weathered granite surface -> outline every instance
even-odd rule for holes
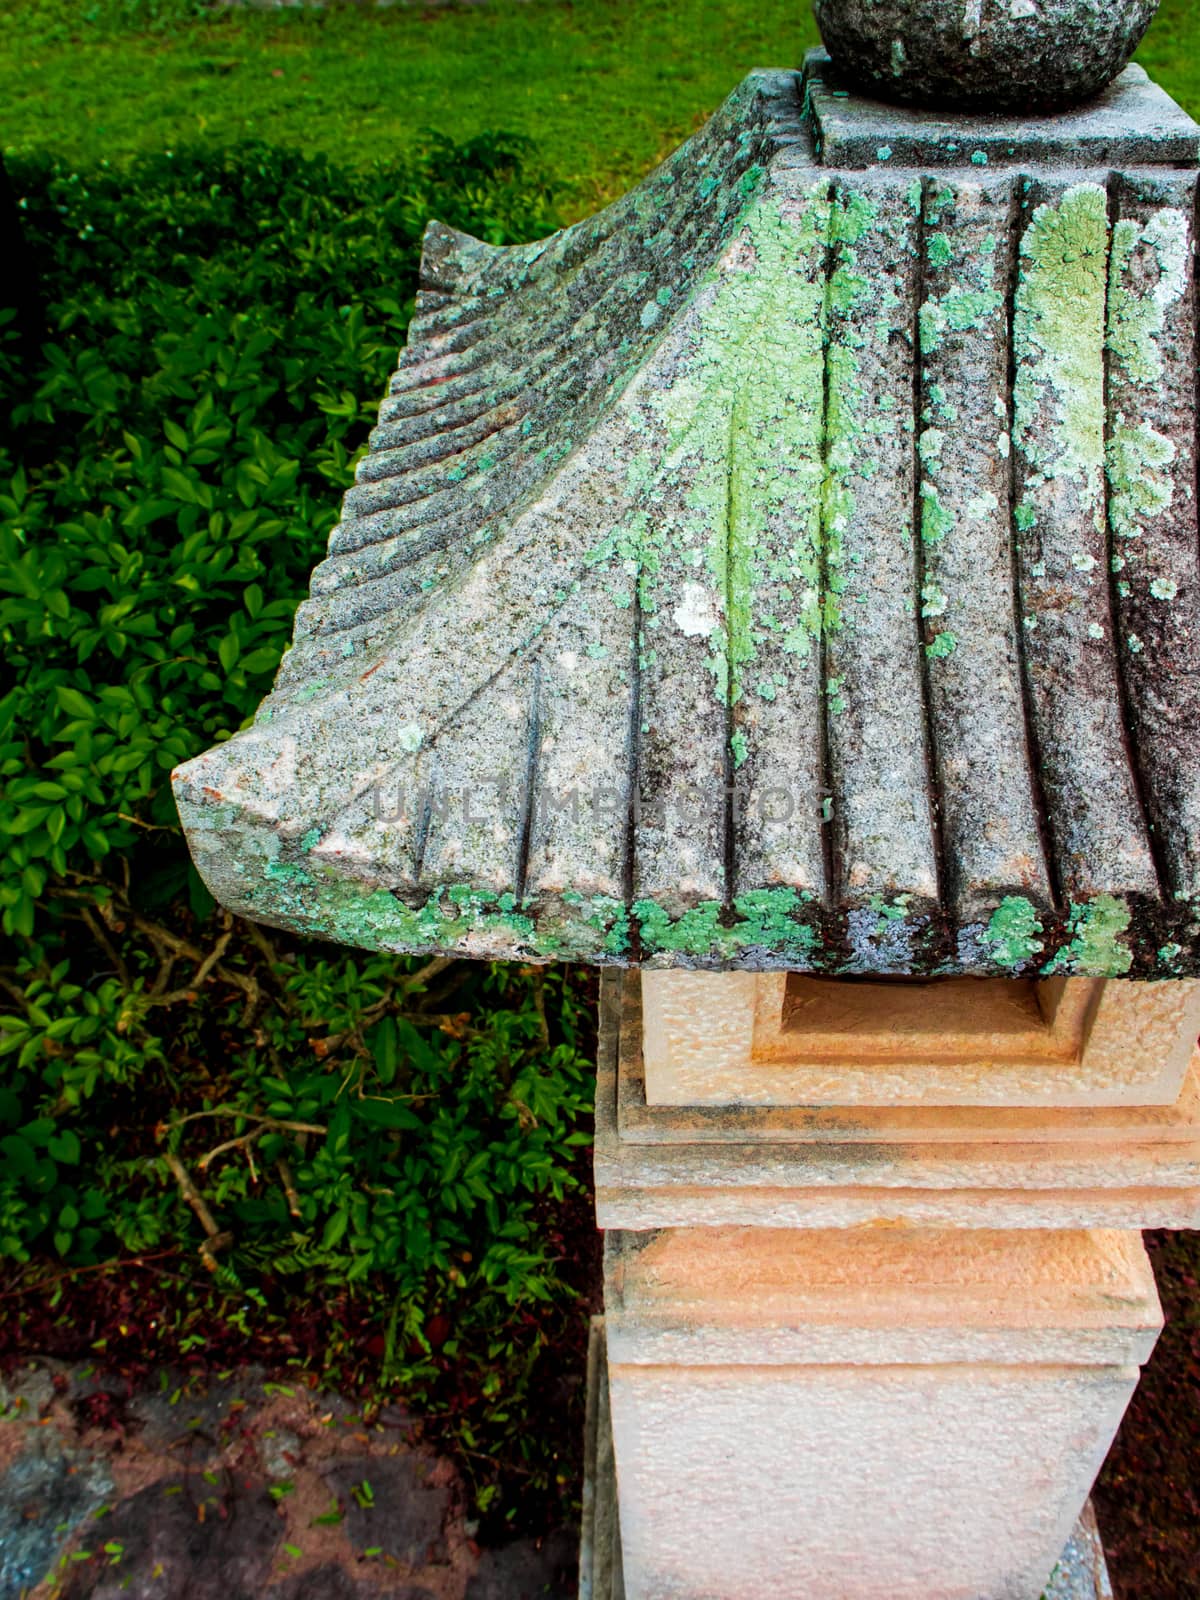
[[[1129,60],[1157,11],[1158,0],[896,0],[814,0],[823,39],[841,69],[865,89],[889,99],[963,109],[1033,111],[1055,110],[1083,101],[1102,90]]]
[[[1058,164],[1110,167],[1141,164],[1195,166],[1198,153],[1197,125],[1138,65],[1130,65],[1096,98],[1084,106],[1032,118],[1024,114],[1003,112],[998,104],[989,104],[967,117],[942,110],[900,106],[856,94],[825,51],[813,49],[805,59],[805,84],[816,149],[825,164],[835,167],[868,167],[886,163],[894,167],[1020,167]]]
[[[791,73],[752,74],[707,127],[636,191],[597,217],[537,244],[501,250],[432,226],[411,337],[277,681],[251,728],[178,770],[175,793],[198,867],[220,901],[247,916],[356,945],[501,957],[859,972],[1172,976],[1200,973],[1200,542],[1197,535],[1193,212],[1200,133],[1134,74],[1070,135],[1030,128],[1021,159],[1002,166],[967,139],[959,167],[922,123],[906,169],[881,145],[870,169],[830,163],[880,111],[817,86]],[[1111,125],[1139,162],[1107,165]]]

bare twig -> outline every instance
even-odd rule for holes
[[[263,929],[253,922],[247,922],[242,925],[247,936],[268,962],[269,967],[273,969],[280,964],[280,956]]]
[[[131,1268],[149,1268],[151,1262],[176,1257],[181,1253],[176,1245],[170,1248],[131,1258],[125,1258],[61,1270],[0,1293],[0,1301],[7,1301],[40,1292],[58,1283],[86,1275],[111,1271],[126,1271]]]
[[[196,1216],[206,1236],[199,1248],[200,1257],[210,1272],[216,1272],[218,1268],[216,1257],[217,1251],[228,1246],[232,1241],[232,1235],[221,1231],[203,1198],[193,1183],[181,1159],[172,1152],[167,1152],[163,1159],[175,1178],[182,1197]]]
[[[456,969],[451,974],[448,981],[434,989],[428,990],[417,999],[415,1010],[423,1011],[435,1006],[440,1010],[444,1007],[446,1000],[467,981],[471,975],[470,962],[459,961],[454,964]]]
[[[287,1202],[289,1213],[293,1218],[298,1219],[302,1217],[299,1194],[296,1189],[289,1163],[281,1156],[276,1162],[276,1166]]]
[[[312,1041],[312,1048],[320,1059],[325,1059],[346,1044],[354,1044],[357,1058],[367,1054],[363,1031],[387,1011],[389,1002],[381,1002],[364,1012],[357,1027]],[[416,1025],[437,1027],[455,1038],[467,1039],[481,1036],[479,1031],[466,1026],[463,1020],[468,1014],[431,1013],[415,1010],[396,1012],[397,1020],[410,1022]]]
[[[176,957],[168,951],[159,949],[160,965],[153,983],[146,993],[145,1001],[146,1005],[171,1004],[174,996],[168,995],[168,985],[174,969]]]
[[[116,974],[123,988],[130,989],[130,978],[124,961],[109,938],[107,932],[88,905],[82,905],[79,916],[112,963]]]
[[[404,988],[409,989],[427,986],[430,981],[444,971],[456,965],[457,957],[435,957],[416,972],[404,978],[402,984]]]
[[[171,833],[178,834],[180,830],[178,825],[160,825],[152,824],[129,814],[118,812],[117,815],[119,819],[146,831]]]
[[[213,948],[200,964],[193,976],[191,987],[197,989],[205,982],[209,975],[221,960],[233,937],[233,930],[230,926],[221,934]]]
[[[298,1122],[250,1112],[234,1106],[221,1106],[188,1113],[161,1126],[158,1133],[159,1138],[191,1122],[209,1118],[235,1118],[264,1125],[264,1131],[283,1130],[324,1135],[328,1131],[325,1126]]]
[[[540,967],[533,973],[533,997],[539,1025],[539,1035],[543,1048],[550,1049],[550,1035],[546,1011],[544,987],[545,982],[544,973]]]
[[[199,964],[204,958],[204,953],[189,941],[136,913],[131,918],[133,925],[158,947],[169,951],[176,956],[184,957]]]
[[[260,1124],[256,1128],[223,1142],[200,1157],[197,1163],[200,1170],[205,1170],[220,1155],[234,1149],[248,1150],[258,1139],[273,1131],[289,1131],[303,1133],[325,1134],[327,1130],[324,1126],[270,1118],[253,1118]]]
[[[28,1003],[27,998],[22,988],[6,976],[0,974],[0,988],[6,991],[16,1004],[24,1009]]]

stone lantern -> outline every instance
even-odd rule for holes
[[[433,224],[410,338],[272,692],[247,730],[178,770],[175,793],[197,866],[221,903],[252,919],[373,949],[603,966],[595,1179],[605,1243],[606,1333],[593,1373],[583,1595],[604,1600],[1037,1600],[1067,1546],[1054,1594],[1105,1594],[1102,1557],[1075,1525],[1161,1322],[1139,1228],[1200,1225],[1200,540],[1197,521],[1195,208],[1200,129],[1134,66],[1082,106],[1069,102],[1121,67],[1154,5],[973,0],[964,41],[929,37],[929,74],[919,60],[927,0],[823,0],[821,17],[838,58],[749,76],[707,126],[634,192],[595,218],[533,245],[500,250]],[[986,111],[945,109],[947,58],[960,82],[1005,83],[996,51],[1046,15],[1077,24],[1050,114],[1033,90],[993,91]],[[889,61],[903,107],[864,97],[877,92]]]

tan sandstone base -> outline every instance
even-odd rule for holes
[[[588,1355],[588,1388],[583,1495],[583,1522],[580,1557],[579,1600],[626,1600],[612,1442],[604,1319],[596,1316],[591,1326]],[[1042,1600],[1114,1600],[1098,1526],[1089,1501],[1076,1525],[1043,1592]]]
[[[606,1243],[608,1378],[627,1600],[1038,1600],[1072,1532],[1162,1321],[1141,1238],[1124,1232],[897,1229],[819,1230],[704,1228],[609,1234]]]

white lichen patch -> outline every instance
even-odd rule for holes
[[[1130,381],[1143,385],[1159,382],[1164,371],[1159,342],[1164,334],[1167,312],[1182,299],[1186,289],[1190,242],[1189,223],[1183,212],[1173,208],[1162,208],[1142,228],[1128,218],[1118,222],[1113,231],[1107,342],[1110,350]],[[1134,255],[1150,253],[1157,271],[1148,283],[1146,273],[1131,271]]]
[[[999,500],[993,491],[986,491],[969,500],[966,507],[966,514],[969,520],[976,521],[982,521],[999,510]]]
[[[673,621],[680,632],[689,637],[708,637],[719,627],[719,618],[716,603],[710,591],[702,585],[694,583],[685,583],[682,587],[680,600],[672,613]]]

